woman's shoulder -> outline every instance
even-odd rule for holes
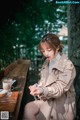
[[[67,55],[63,54],[61,56],[61,60],[64,65],[65,66],[67,67],[65,68],[70,68],[74,67],[74,64],[73,63]]]

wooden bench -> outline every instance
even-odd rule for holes
[[[0,80],[1,80],[5,77],[9,77],[13,79],[16,79],[17,81],[17,85],[15,87],[14,91],[12,92],[12,96],[6,96],[6,99],[5,97],[1,98],[0,103],[0,111],[9,111],[10,113],[10,120],[18,120],[20,110],[21,106],[22,99],[23,97],[24,89],[25,87],[28,74],[29,67],[30,61],[30,60],[19,59],[15,61],[5,68],[0,74]]]

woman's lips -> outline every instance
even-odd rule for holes
[[[47,56],[47,59],[50,59],[50,56]]]

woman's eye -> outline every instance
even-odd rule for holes
[[[42,53],[46,51],[42,50],[41,50]]]
[[[48,51],[51,51],[53,49],[48,49]]]

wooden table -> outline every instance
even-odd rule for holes
[[[6,96],[2,98],[0,98],[0,111],[9,111],[10,115],[10,120],[18,120],[20,110],[21,106],[22,98],[23,98],[24,90],[25,87],[28,74],[29,67],[30,63],[30,60],[18,59],[20,60],[17,60],[12,63],[3,70],[0,74],[0,78],[2,81],[2,78],[7,77],[11,77],[9,78],[16,79],[17,81],[17,85],[15,87],[14,92],[13,90],[11,96]]]

